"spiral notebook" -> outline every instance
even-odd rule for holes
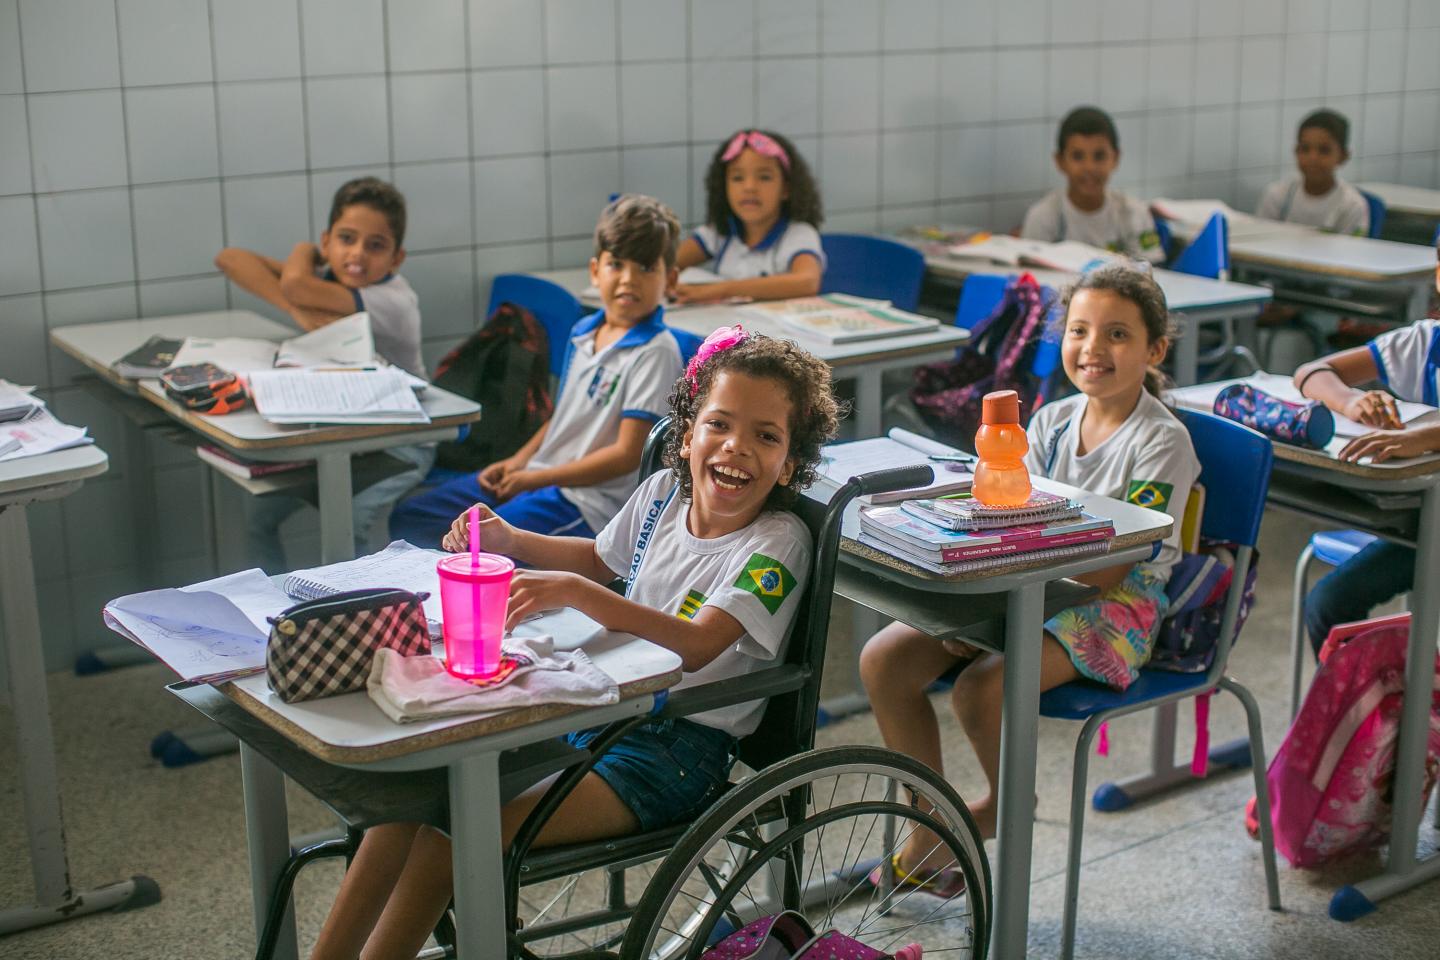
[[[441,551],[421,549],[405,541],[394,541],[381,551],[364,557],[324,566],[293,571],[283,579],[282,590],[294,600],[313,600],[352,590],[381,587],[402,589],[417,593],[424,592],[430,594],[423,604],[432,636],[439,636],[441,616],[437,562],[448,554]]]
[[[1090,542],[1020,553],[1012,553],[948,563],[938,563],[905,550],[862,531],[857,538],[860,543],[926,570],[943,575],[951,575],[969,573],[1038,560],[1053,560],[1108,552],[1111,542],[1109,538]]]

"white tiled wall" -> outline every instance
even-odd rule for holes
[[[209,261],[222,244],[253,246],[277,256],[323,229],[331,192],[345,179],[368,172],[396,180],[411,202],[408,274],[421,296],[431,362],[474,325],[495,273],[580,263],[598,206],[615,190],[655,192],[692,222],[704,209],[700,177],[717,140],[741,125],[764,124],[792,135],[818,172],[833,229],[880,229],[939,219],[1010,228],[1035,196],[1058,181],[1050,160],[1056,120],[1075,104],[1094,101],[1116,113],[1124,149],[1118,184],[1141,195],[1218,196],[1248,208],[1264,184],[1285,171],[1298,117],[1325,102],[1353,120],[1351,179],[1395,180],[1436,187],[1440,124],[1440,2],[1428,0],[546,0],[0,0],[0,376],[48,387],[60,411],[90,425],[114,456],[115,471],[64,504],[35,511],[43,596],[76,599],[52,620],[46,648],[57,666],[101,637],[96,610],[106,595],[141,586],[129,573],[135,539],[124,498],[125,446],[116,414],[71,383],[81,369],[46,346],[47,330],[69,323],[258,303],[226,286]],[[193,570],[200,473],[157,447],[156,481],[168,568]]]

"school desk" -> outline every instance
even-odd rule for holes
[[[1440,190],[1391,183],[1367,182],[1355,185],[1360,189],[1376,195],[1386,205],[1386,215],[1382,230],[1382,238],[1418,244],[1434,244],[1437,224],[1440,224]]]
[[[960,607],[956,597],[1004,596],[1004,635],[975,637],[977,644],[1005,656],[997,846],[993,861],[996,877],[990,957],[1007,960],[1026,957],[1030,891],[1040,685],[1041,647],[1048,583],[1099,569],[1149,559],[1155,543],[1168,535],[1174,521],[1166,514],[1041,478],[1032,479],[1037,488],[1082,500],[1088,513],[1111,518],[1116,532],[1108,553],[1046,561],[1017,557],[1014,562],[990,570],[947,576],[928,571],[858,542],[858,505],[852,504],[845,515],[841,545],[841,576],[837,576],[837,592],[890,617],[927,630],[947,606]]]
[[[1198,338],[1192,328],[1205,324],[1232,321],[1242,328],[1241,342],[1253,341],[1253,321],[1273,296],[1267,287],[1196,276],[1157,268],[1152,274],[1165,294],[1168,308],[1181,319],[1181,329],[1174,345],[1174,365],[1176,382],[1183,384],[1195,383],[1198,378]],[[987,261],[960,257],[928,246],[925,250],[927,270],[938,277],[962,281],[971,274],[1011,275],[1024,271],[1033,274],[1040,283],[1058,290],[1075,281],[1075,275],[1056,270],[996,265]],[[913,239],[897,237],[909,243]]]
[[[158,902],[161,893],[153,880],[139,876],[87,890],[73,890],[66,853],[44,665],[40,613],[38,609],[26,509],[29,503],[57,500],[76,492],[86,480],[108,470],[108,456],[95,445],[0,462],[0,594],[9,696],[17,727],[19,774],[35,893],[35,904],[0,910],[0,936],[29,928],[105,910],[130,909]]]
[[[135,393],[202,438],[242,457],[259,461],[316,460],[323,564],[352,558],[353,540],[351,458],[356,455],[400,445],[454,439],[462,426],[481,419],[480,407],[471,401],[431,385],[420,397],[431,424],[323,425],[304,427],[275,425],[264,420],[252,406],[223,416],[212,417],[190,411],[166,396],[157,380],[130,381],[116,375],[110,365],[153,335],[182,336],[238,336],[280,340],[294,331],[247,311],[227,311],[60,327],[51,331],[51,342],[95,372],[103,380],[128,393]]]
[[[912,367],[916,364],[947,359],[968,339],[968,332],[943,323],[933,331],[884,337],[841,344],[833,344],[798,336],[773,319],[743,312],[739,306],[726,304],[698,304],[665,309],[665,325],[703,337],[721,326],[740,323],[750,330],[785,339],[792,339],[834,368],[836,378],[853,380],[855,384],[854,423],[857,436],[874,436],[880,433],[883,399],[882,377],[886,370]],[[598,308],[600,304],[591,290],[588,271],[584,267],[532,273],[574,293],[585,305]]]
[[[1274,446],[1274,463],[1268,503],[1416,546],[1414,584],[1421,586],[1410,593],[1411,625],[1394,784],[1393,824],[1386,869],[1378,875],[1337,891],[1331,901],[1330,916],[1347,921],[1372,911],[1378,901],[1440,876],[1440,852],[1418,859],[1417,844],[1425,766],[1437,639],[1440,635],[1440,593],[1427,587],[1440,582],[1440,455],[1374,464],[1345,463],[1333,456],[1345,441],[1337,437],[1324,452],[1277,442]],[[1178,405],[1209,412],[1217,393],[1235,380],[1176,389],[1170,394]],[[1365,500],[1357,492],[1379,498],[1385,506]],[[1405,501],[1419,499],[1418,514]]]
[[[592,661],[620,685],[621,700],[613,705],[586,708],[560,705],[521,708],[487,716],[459,716],[397,725],[362,692],[286,705],[269,689],[263,673],[217,687],[180,683],[168,688],[182,700],[240,737],[242,782],[257,940],[262,931],[274,884],[290,853],[284,775],[292,766],[302,784],[318,769],[332,783],[344,782],[345,770],[435,779],[435,790],[448,790],[448,821],[453,850],[457,953],[461,957],[506,960],[505,906],[496,886],[504,872],[500,817],[503,751],[506,765],[518,757],[552,750],[555,737],[650,711],[656,694],[680,681],[682,660],[675,653],[627,634],[610,633],[584,646]],[[284,960],[298,956],[292,908],[281,930],[274,957]],[[285,759],[303,749],[303,762]],[[376,802],[375,797],[355,797],[357,803]]]

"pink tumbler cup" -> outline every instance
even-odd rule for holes
[[[515,566],[511,559],[496,554],[482,553],[475,559],[467,553],[445,557],[436,564],[440,585],[446,670],[461,679],[475,679],[493,676],[499,670],[510,583]]]

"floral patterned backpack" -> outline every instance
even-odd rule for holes
[[[919,944],[912,943],[899,948],[894,954],[887,954],[835,930],[816,935],[804,916],[792,911],[763,917],[734,932],[706,951],[701,960],[893,960],[922,960],[922,949]]]

